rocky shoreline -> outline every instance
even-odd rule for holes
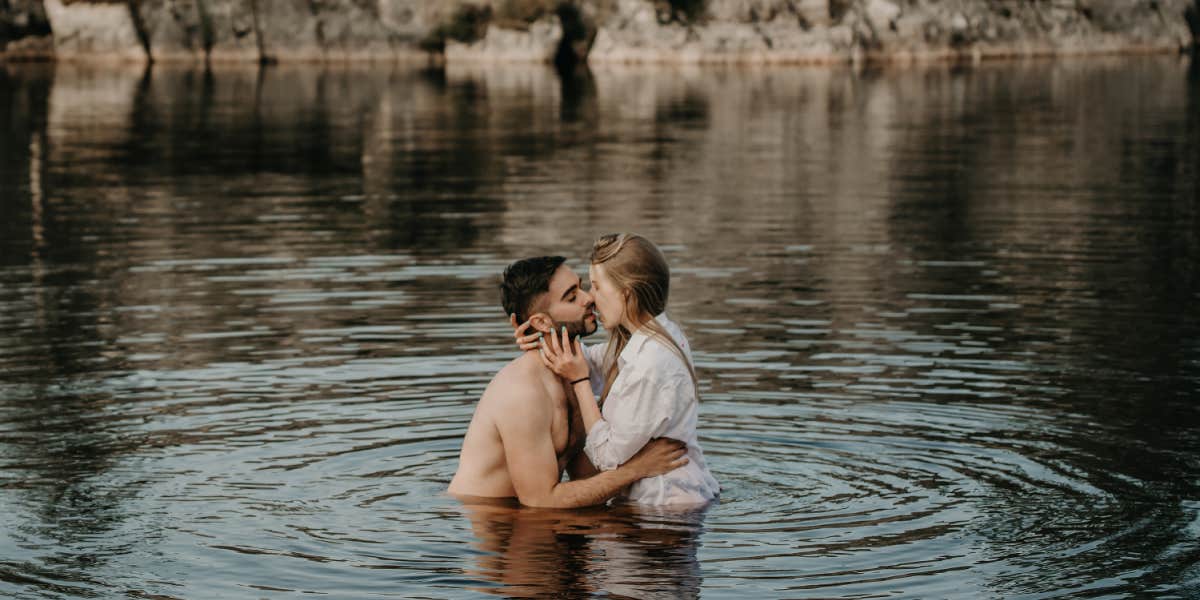
[[[903,62],[1053,55],[1178,52],[1195,46],[1200,35],[1200,0],[352,0],[8,0],[0,5],[0,60],[49,59],[67,61],[172,62],[346,62],[369,61],[468,62],[709,63],[749,64]]]

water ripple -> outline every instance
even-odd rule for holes
[[[1200,588],[1200,408],[1200,325],[1197,314],[1195,75],[1173,57],[870,73],[822,69],[748,71],[598,70],[575,82],[540,69],[355,70],[273,67],[260,70],[88,70],[69,65],[0,68],[0,105],[16,111],[0,128],[0,228],[0,589],[5,597],[248,597],[320,594],[342,597],[908,597],[1195,596]],[[701,381],[701,441],[723,496],[707,510],[676,512],[623,505],[569,512],[459,502],[444,495],[473,406],[494,373],[516,354],[497,294],[498,273],[515,257],[559,253],[583,276],[589,245],[598,233],[631,229],[660,242],[673,270],[670,312],[688,331]]]

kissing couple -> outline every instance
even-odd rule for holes
[[[641,235],[623,233],[602,236],[594,243],[589,260],[589,288],[560,256],[526,258],[510,264],[503,273],[501,300],[522,353],[494,375],[478,403],[463,440],[458,467],[447,492],[464,500],[511,498],[528,507],[573,508],[603,504],[613,497],[644,505],[689,507],[706,504],[718,496],[720,487],[708,469],[697,436],[699,389],[689,344],[681,328],[665,314],[671,274],[661,250]],[[585,345],[582,339],[598,330],[598,320],[610,335],[604,343]]]

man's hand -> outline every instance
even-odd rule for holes
[[[686,444],[670,438],[655,438],[650,441],[621,467],[636,471],[643,478],[651,477],[663,474],[688,464],[689,460],[686,456]]]
[[[514,329],[514,337],[517,344],[522,351],[532,350],[538,348],[543,334],[535,329],[532,333],[527,335],[526,333],[532,325],[532,319],[518,326],[515,314],[509,314],[509,320],[510,324]]]

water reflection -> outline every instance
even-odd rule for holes
[[[1161,57],[1027,63],[860,73],[834,69],[709,70],[611,67],[559,76],[552,68],[411,70],[386,68],[88,69],[68,65],[6,67],[0,74],[0,508],[11,516],[0,528],[0,593],[179,595],[179,588],[214,579],[214,595],[255,598],[269,588],[346,595],[470,595],[467,586],[514,597],[571,590],[644,597],[666,582],[674,594],[782,596],[1141,594],[1186,596],[1197,588],[1200,370],[1198,195],[1200,76],[1188,60]],[[554,252],[580,260],[596,234],[636,230],[662,244],[674,269],[672,312],[687,327],[703,377],[703,443],[727,491],[702,522],[616,511],[566,514],[430,504],[447,480],[475,398],[512,353],[495,292],[496,275],[514,257]]]
[[[628,506],[572,511],[522,508],[513,503],[478,501],[463,504],[462,511],[469,520],[475,541],[472,545],[482,553],[466,574],[492,585],[479,588],[482,592],[507,597],[554,597],[601,594],[641,598],[699,598],[702,579],[697,554],[706,510],[685,512],[663,512]]]
[[[53,99],[58,90],[52,69],[37,65],[0,71],[0,113],[5,116],[2,165],[4,197],[0,259],[4,307],[4,368],[0,370],[0,381],[24,382],[5,387],[3,467],[8,477],[1,483],[12,525],[4,534],[6,545],[49,550],[36,561],[19,552],[8,553],[0,569],[0,581],[58,593],[79,594],[98,584],[91,574],[111,557],[128,551],[128,541],[105,541],[127,521],[126,502],[137,493],[137,486],[109,488],[104,476],[114,463],[137,448],[136,440],[120,439],[93,415],[110,403],[107,394],[65,392],[62,384],[87,371],[102,341],[107,298],[92,286],[74,284],[76,277],[88,278],[88,271],[66,274],[58,264],[92,262],[96,259],[68,241],[81,233],[60,227],[54,207],[59,200],[48,178],[50,153],[57,142],[50,125],[58,120]],[[102,339],[94,341],[76,336],[88,331]]]
[[[558,72],[561,83],[560,92],[561,104],[560,117],[563,122],[570,123],[580,122],[594,125],[599,117],[596,103],[597,95],[594,76],[586,65],[579,65],[567,70]]]

